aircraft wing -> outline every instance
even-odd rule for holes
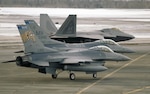
[[[59,63],[62,64],[77,64],[81,62],[84,62],[89,61],[89,62],[94,60],[86,58],[67,58],[63,60]],[[49,62],[45,61],[31,61],[31,63],[39,66],[43,66],[44,67],[49,66]],[[54,61],[53,62],[54,64]]]
[[[103,35],[99,34],[100,33],[90,32],[78,32],[76,36],[77,37],[82,37],[94,39],[96,38],[99,39],[104,39]]]
[[[116,35],[110,34],[104,34],[101,36],[108,37],[114,37],[115,39]]]

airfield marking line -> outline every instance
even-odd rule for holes
[[[149,54],[149,53],[150,52],[146,53],[138,57],[126,64],[117,69],[112,72],[108,74],[102,78],[93,83],[86,87],[77,92],[76,94],[80,94],[87,90],[93,86],[107,78],[115,73],[129,65],[134,62],[144,57]]]
[[[125,94],[130,94],[134,93],[139,92],[145,89],[149,89],[150,87],[150,86],[146,86],[148,87],[145,87],[137,89],[132,90],[126,93],[122,93]]]
[[[150,86],[147,86],[146,89],[149,89],[150,87]]]

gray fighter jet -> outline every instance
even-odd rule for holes
[[[37,23],[33,20],[25,20],[25,23],[30,27],[32,31],[42,42],[46,47],[54,48],[60,50],[76,50],[87,49],[92,47],[97,48],[101,45],[107,46],[108,47],[114,51],[116,52],[123,53],[130,53],[135,52],[133,51],[128,48],[122,46],[118,44],[112,40],[108,39],[98,40],[93,42],[79,43],[68,44],[67,42],[67,44],[63,42],[58,42],[60,41],[50,39],[47,33],[39,27]]]
[[[55,25],[52,21],[47,14],[40,14],[40,27],[50,35],[51,35],[51,38],[56,40],[68,42],[66,43],[76,43],[85,42],[89,42],[101,39],[111,39],[117,42],[122,41],[124,41],[129,40],[134,38],[134,36],[123,32],[118,29],[114,28],[108,28],[100,30],[89,32],[76,32],[76,15],[69,15],[68,17],[62,25],[57,31],[57,29]]]
[[[45,47],[42,43],[31,31],[26,25],[17,25],[21,37],[24,45],[25,50],[25,54],[26,55],[17,57],[16,60],[17,65],[25,67],[29,67],[33,68],[33,67],[38,69],[40,73],[48,73],[52,74],[52,78],[56,79],[58,74],[57,69],[58,71],[58,69],[63,71],[66,70],[70,72],[70,79],[73,80],[75,79],[75,73],[74,75],[73,71],[85,72],[88,74],[93,74],[94,79],[95,78],[97,77],[96,73],[99,72],[106,70],[108,69],[100,64],[104,63],[104,61],[111,60],[116,61],[129,60],[129,58],[123,55],[113,52],[112,50],[107,47],[102,46],[101,49],[94,49],[96,48],[87,49],[79,51],[70,52],[66,51],[59,51],[52,48]],[[5,61],[4,63],[6,63]]]

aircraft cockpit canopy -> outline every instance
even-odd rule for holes
[[[110,39],[103,39],[101,40],[100,40],[95,41],[101,43],[105,44],[116,45],[120,45],[114,41]]]
[[[92,50],[107,52],[111,52],[111,53],[115,52],[108,47],[106,46],[96,46],[94,47],[89,48]]]

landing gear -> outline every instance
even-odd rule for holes
[[[16,59],[16,64],[19,66],[23,66],[23,61],[21,56],[18,56]]]
[[[94,73],[93,76],[93,78],[97,78],[97,73]]]
[[[58,69],[54,71],[56,72],[51,74],[53,75],[51,75],[53,79],[56,79],[58,75],[59,74],[63,71]]]
[[[55,79],[57,78],[57,74],[52,74],[52,78]]]
[[[103,63],[102,66],[105,66],[105,63]]]
[[[74,73],[70,73],[70,77],[69,75],[70,79],[71,80],[75,80],[75,74]]]

